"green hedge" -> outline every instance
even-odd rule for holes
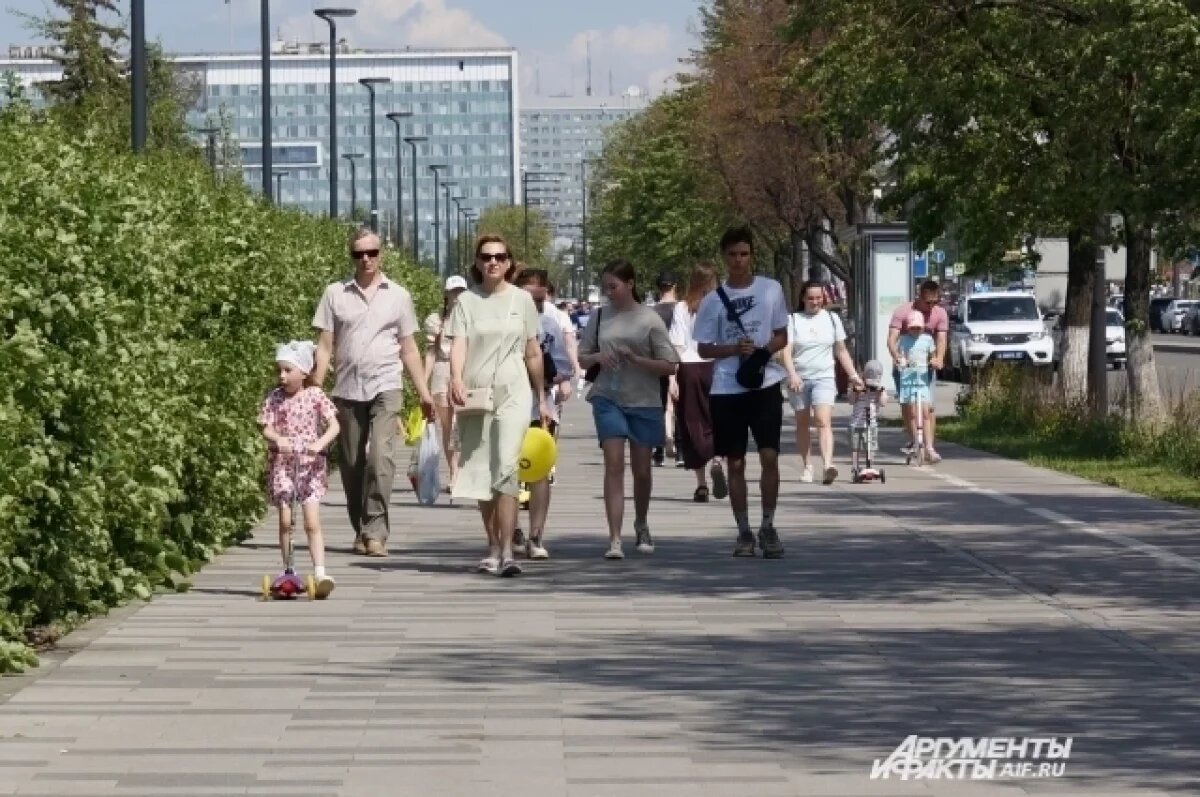
[[[237,181],[215,182],[198,158],[183,155],[115,156],[102,140],[61,130],[54,122],[16,106],[0,113],[0,444],[0,671],[18,670],[35,661],[25,644],[31,629],[41,626],[64,628],[132,597],[147,598],[156,588],[185,589],[187,575],[222,548],[243,538],[265,512],[261,481],[264,451],[255,422],[258,405],[273,381],[273,345],[285,339],[311,337],[310,316],[325,284],[348,273],[343,224],[264,206]],[[390,256],[386,270],[413,290],[421,314],[433,308],[441,295],[434,277]]]

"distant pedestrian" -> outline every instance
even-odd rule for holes
[[[711,496],[723,500],[728,494],[728,483],[720,459],[714,456],[712,420],[709,395],[713,379],[713,362],[700,356],[693,333],[697,312],[703,299],[716,288],[716,272],[711,264],[701,263],[692,269],[684,298],[675,305],[669,336],[680,357],[680,364],[676,374],[671,380],[670,393],[675,403],[677,422],[676,444],[685,468],[694,472],[697,484],[692,499],[698,503],[708,502],[710,494],[705,468],[710,468],[712,483]]]
[[[678,457],[676,443],[676,416],[674,402],[670,394],[670,378],[661,378],[660,383],[660,392],[664,408],[665,446],[654,449],[653,456],[654,466],[662,466],[668,457],[675,461]],[[671,271],[661,271],[656,280],[656,301],[652,307],[662,320],[666,329],[670,330],[674,319],[674,312],[678,302],[676,291],[677,279]]]
[[[513,555],[513,540],[518,510],[520,450],[529,424],[531,395],[544,396],[542,351],[538,343],[539,318],[531,295],[509,283],[517,271],[507,244],[500,236],[485,235],[477,242],[471,271],[474,287],[460,296],[445,333],[451,340],[451,399],[458,408],[462,463],[453,496],[478,502],[488,546],[488,553],[478,564],[477,571],[513,577],[522,572]],[[551,418],[544,399],[538,400],[538,416],[546,426]]]
[[[456,442],[454,408],[449,399],[450,367],[450,339],[442,334],[459,296],[468,288],[465,278],[454,274],[445,281],[442,309],[429,314],[425,321],[427,344],[425,366],[444,453],[449,471],[448,492],[452,492],[458,476],[458,455]]]
[[[389,503],[394,479],[396,442],[403,396],[402,374],[407,370],[417,392],[424,416],[433,419],[432,400],[428,391],[421,355],[414,338],[418,325],[411,295],[404,287],[385,276],[381,268],[381,241],[370,229],[360,228],[351,233],[348,250],[356,271],[352,277],[327,286],[314,314],[313,325],[320,333],[311,383],[322,386],[332,357],[336,381],[332,395],[338,411],[340,459],[339,466],[351,525],[355,532],[354,552],[376,557],[386,556],[389,533]]]
[[[937,382],[937,374],[944,366],[949,337],[949,320],[947,312],[940,304],[940,286],[935,280],[927,280],[920,285],[916,301],[903,304],[896,308],[889,323],[887,345],[894,364],[900,360],[897,345],[902,329],[913,311],[920,312],[923,317],[925,331],[931,336],[935,344],[935,351],[929,362],[930,371],[928,381],[932,398]],[[935,403],[932,399],[925,404],[924,435],[927,442],[929,461],[934,464],[942,459],[935,449],[936,425]],[[899,368],[893,367],[893,379],[898,387],[900,380]]]
[[[820,281],[808,281],[802,287],[802,308],[788,317],[788,341],[782,360],[788,375],[789,400],[795,415],[797,445],[802,461],[801,482],[812,483],[814,479],[811,457],[811,425],[815,420],[823,468],[822,484],[833,484],[839,472],[833,463],[834,447],[832,415],[837,396],[836,377],[836,362],[840,363],[857,390],[862,384],[845,343],[846,333],[838,316],[824,309],[826,293]]]
[[[653,449],[664,444],[664,415],[659,379],[674,374],[678,359],[661,319],[655,311],[641,304],[633,266],[628,261],[618,260],[606,265],[601,275],[601,286],[610,303],[598,310],[581,338],[579,362],[584,368],[600,367],[589,395],[596,429],[604,460],[604,500],[609,533],[608,559],[624,559],[621,537],[625,503],[625,449],[628,442],[634,492],[636,551],[647,554],[655,552],[647,517],[653,481],[651,458]]]
[[[899,371],[898,394],[909,442],[905,452],[913,452],[919,443],[924,445],[926,462],[934,463],[932,444],[927,436],[923,442],[918,440],[917,429],[917,402],[927,406],[932,401],[930,363],[936,352],[936,344],[925,328],[925,319],[918,310],[909,315],[897,346],[899,357],[896,363]]]
[[[292,548],[292,530],[297,519],[292,516],[292,502],[300,504],[316,583],[316,597],[323,599],[334,589],[334,580],[326,572],[324,543],[320,519],[320,503],[328,487],[326,450],[339,433],[336,407],[318,386],[304,387],[305,380],[313,370],[315,345],[307,341],[293,341],[276,348],[278,385],[264,400],[258,418],[262,433],[269,445],[267,468],[267,490],[270,503],[278,509],[279,539],[285,567],[292,567],[287,555]]]
[[[780,481],[778,459],[782,426],[783,398],[778,385],[785,377],[784,368],[774,361],[774,355],[786,346],[788,313],[781,285],[774,280],[753,273],[753,234],[746,228],[733,228],[725,232],[719,244],[729,277],[701,302],[693,331],[700,357],[715,359],[710,405],[713,421],[714,455],[726,458],[729,472],[731,506],[739,532],[733,555],[754,557],[756,540],[749,523],[745,468],[750,435],[754,437],[762,470],[761,483],[762,518],[757,541],[765,558],[781,558],[785,552],[774,523]]]

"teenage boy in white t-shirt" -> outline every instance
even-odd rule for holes
[[[757,541],[765,558],[781,558],[785,553],[773,523],[780,481],[778,463],[783,411],[779,384],[785,377],[784,369],[772,357],[787,344],[788,311],[782,288],[777,281],[753,274],[753,236],[746,227],[727,230],[719,242],[729,278],[719,289],[708,294],[699,306],[693,333],[699,356],[715,360],[710,400],[715,456],[728,459],[730,500],[739,532],[733,555],[755,557],[755,537],[749,524],[745,464],[750,434],[754,437],[761,465],[762,519]],[[761,384],[748,389],[736,377],[745,359],[761,365]]]

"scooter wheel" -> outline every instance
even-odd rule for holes
[[[263,575],[261,583],[261,595],[264,600],[271,598],[271,587],[272,581],[270,575]]]
[[[305,587],[307,596],[311,600],[316,600],[316,586],[314,576],[310,574],[305,577]]]

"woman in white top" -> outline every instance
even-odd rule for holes
[[[699,356],[693,332],[697,309],[705,296],[716,288],[716,271],[710,263],[700,263],[691,271],[684,298],[676,304],[669,332],[670,341],[679,353],[681,362],[676,375],[671,378],[669,389],[678,417],[676,444],[683,459],[683,466],[696,474],[697,485],[693,498],[698,503],[708,502],[709,492],[705,469],[711,462],[712,496],[720,500],[728,495],[728,485],[720,460],[713,457],[713,431],[708,399],[713,377],[713,362]]]
[[[450,339],[442,334],[459,297],[468,287],[464,277],[455,275],[448,278],[445,284],[442,311],[430,313],[425,320],[425,330],[428,344],[425,357],[425,371],[430,381],[429,388],[433,399],[437,426],[441,434],[442,447],[449,469],[449,480],[445,492],[451,492],[457,480],[458,470],[457,448],[455,438],[454,408],[449,400],[450,366]]]
[[[846,334],[839,318],[824,309],[825,295],[822,283],[809,280],[802,288],[803,310],[789,316],[788,343],[782,353],[783,364],[788,374],[789,401],[795,413],[797,445],[802,458],[803,467],[801,481],[807,483],[813,482],[810,423],[815,419],[819,435],[819,446],[824,466],[823,484],[832,484],[838,476],[837,468],[832,464],[833,452],[832,410],[837,396],[835,377],[835,356],[850,377],[850,381],[861,389],[862,384],[845,344]]]

